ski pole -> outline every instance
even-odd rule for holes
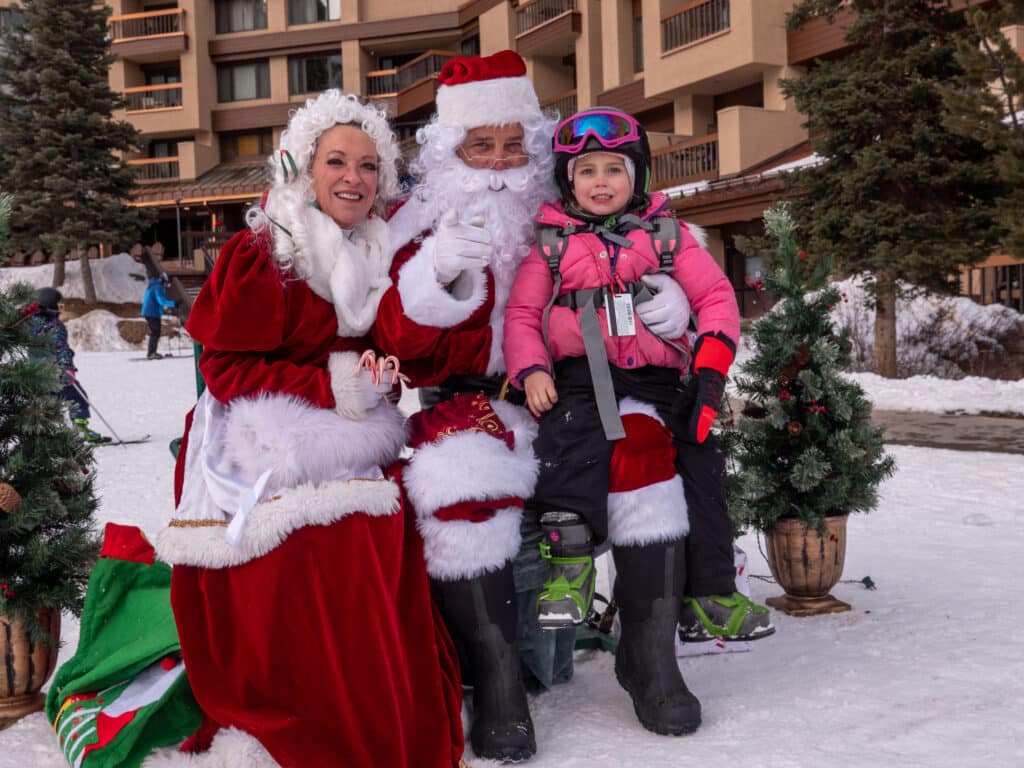
[[[88,398],[84,390],[79,384],[76,379],[72,379],[72,384],[88,405],[91,411],[97,415],[106,427],[116,439],[118,444],[124,445],[124,442],[115,431],[110,424]]]

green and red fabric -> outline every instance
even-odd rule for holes
[[[154,748],[180,743],[200,726],[201,714],[187,682],[170,602],[171,568],[156,560],[153,548],[139,528],[108,523],[99,560],[91,573],[81,620],[79,642],[75,655],[58,670],[47,695],[46,710],[68,763],[74,768],[137,767]]]

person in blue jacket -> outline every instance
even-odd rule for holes
[[[161,359],[162,355],[157,352],[157,347],[161,332],[161,320],[164,309],[176,307],[176,303],[166,297],[164,285],[159,277],[151,277],[148,281],[142,305],[141,314],[146,320],[150,330],[147,359]]]

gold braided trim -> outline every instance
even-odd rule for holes
[[[172,519],[168,522],[169,527],[186,528],[221,527],[227,527],[230,523],[224,520],[204,519]],[[386,477],[384,478],[353,478],[347,482],[376,483],[389,483],[393,481]],[[260,501],[259,504],[267,504],[275,502],[281,499],[282,495],[276,495]]]
[[[187,528],[216,527],[226,527],[229,522],[220,520],[208,519],[172,519],[168,522],[169,527]]]

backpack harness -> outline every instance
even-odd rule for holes
[[[607,305],[608,298],[613,292],[610,286],[575,290],[559,295],[562,278],[559,265],[568,247],[569,237],[574,234],[589,232],[610,243],[625,247],[632,247],[632,241],[612,230],[597,224],[580,225],[568,224],[564,226],[540,226],[537,232],[537,243],[541,254],[546,260],[554,281],[552,295],[542,314],[542,333],[553,377],[554,366],[551,360],[548,328],[550,311],[554,304],[580,310],[579,321],[600,418],[607,440],[617,440],[626,436],[621,420],[596,308]],[[647,221],[633,214],[626,214],[618,220],[617,230],[641,229],[647,233],[659,261],[659,272],[670,272],[681,240],[680,223],[672,216],[659,216]],[[630,293],[635,305],[653,298],[649,289],[641,280],[623,284],[620,293]]]

